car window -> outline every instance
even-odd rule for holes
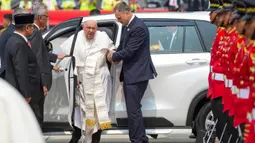
[[[207,51],[211,51],[211,47],[215,36],[216,35],[216,31],[217,27],[213,24],[210,23],[206,21],[196,21],[198,29],[199,29],[201,35]]]
[[[184,27],[182,26],[167,26],[163,27],[149,27],[150,37],[150,49],[153,54],[153,52],[158,53],[156,52],[165,53],[178,53],[182,52],[184,32]]]
[[[187,53],[202,52],[203,52],[203,49],[199,38],[196,30],[194,26],[186,26],[185,37],[185,41],[184,52]]]

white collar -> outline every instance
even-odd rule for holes
[[[17,32],[18,31],[13,32],[21,36],[22,38],[23,36],[23,39],[27,42],[28,42],[27,38],[23,35],[22,34]]]
[[[133,14],[127,26],[128,27],[133,20],[135,16],[134,14]]]
[[[39,26],[35,23],[34,24],[38,29],[39,30],[40,30]]]

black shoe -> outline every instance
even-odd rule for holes
[[[92,143],[100,143],[101,136],[102,130],[98,130],[97,132],[92,135]]]
[[[192,133],[189,137],[189,138],[194,139],[197,137],[193,134]]]

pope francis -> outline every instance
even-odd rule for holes
[[[98,31],[97,21],[93,20],[87,20],[83,25],[83,30],[79,32],[77,38],[74,49],[74,56],[76,61],[75,65],[76,65],[75,73],[77,73],[79,83],[78,84],[78,91],[75,98],[76,102],[74,117],[74,131],[70,143],[78,143],[79,140],[82,134],[85,134],[85,143],[99,143],[100,141],[101,131],[107,129],[111,128],[111,124],[109,114],[110,99],[111,93],[111,88],[112,84],[110,74],[106,60],[106,55],[109,50],[115,48],[112,41],[105,32]],[[70,49],[73,40],[73,36],[70,36],[61,46],[62,49]]]

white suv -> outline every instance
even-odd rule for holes
[[[210,51],[216,29],[214,25],[209,22],[209,12],[203,12],[179,13],[136,13],[135,15],[143,20],[149,28],[150,34],[151,51],[152,59],[158,73],[158,77],[150,82],[142,102],[142,110],[145,122],[146,130],[148,134],[154,134],[169,133],[172,127],[185,127],[189,128],[193,126],[197,117],[202,123],[201,128],[206,128],[206,122],[211,120],[209,119],[210,106],[209,101],[205,97],[207,93],[208,85],[207,81],[209,69]],[[44,126],[45,132],[54,131],[66,131],[71,129],[68,120],[71,124],[71,116],[68,117],[68,113],[74,110],[68,106],[73,104],[76,78],[73,74],[73,69],[75,58],[69,55],[55,64],[64,68],[64,72],[53,72],[53,82],[52,87],[45,101]],[[114,134],[119,133],[123,134],[127,133],[127,117],[123,93],[122,89],[122,85],[119,81],[119,77],[121,66],[121,65],[109,65],[112,77],[114,82],[110,113],[114,129],[105,131],[108,134]],[[74,45],[67,51],[59,48],[61,43],[73,34],[77,34],[81,29],[81,24],[87,17],[72,19],[55,26],[44,34],[45,43],[52,52],[57,53],[65,52],[72,55]],[[114,15],[102,15],[93,17],[98,20],[99,31],[105,31],[118,48],[122,32],[122,25],[117,22]],[[192,133],[197,133],[194,129]],[[199,112],[203,114],[198,116]]]

